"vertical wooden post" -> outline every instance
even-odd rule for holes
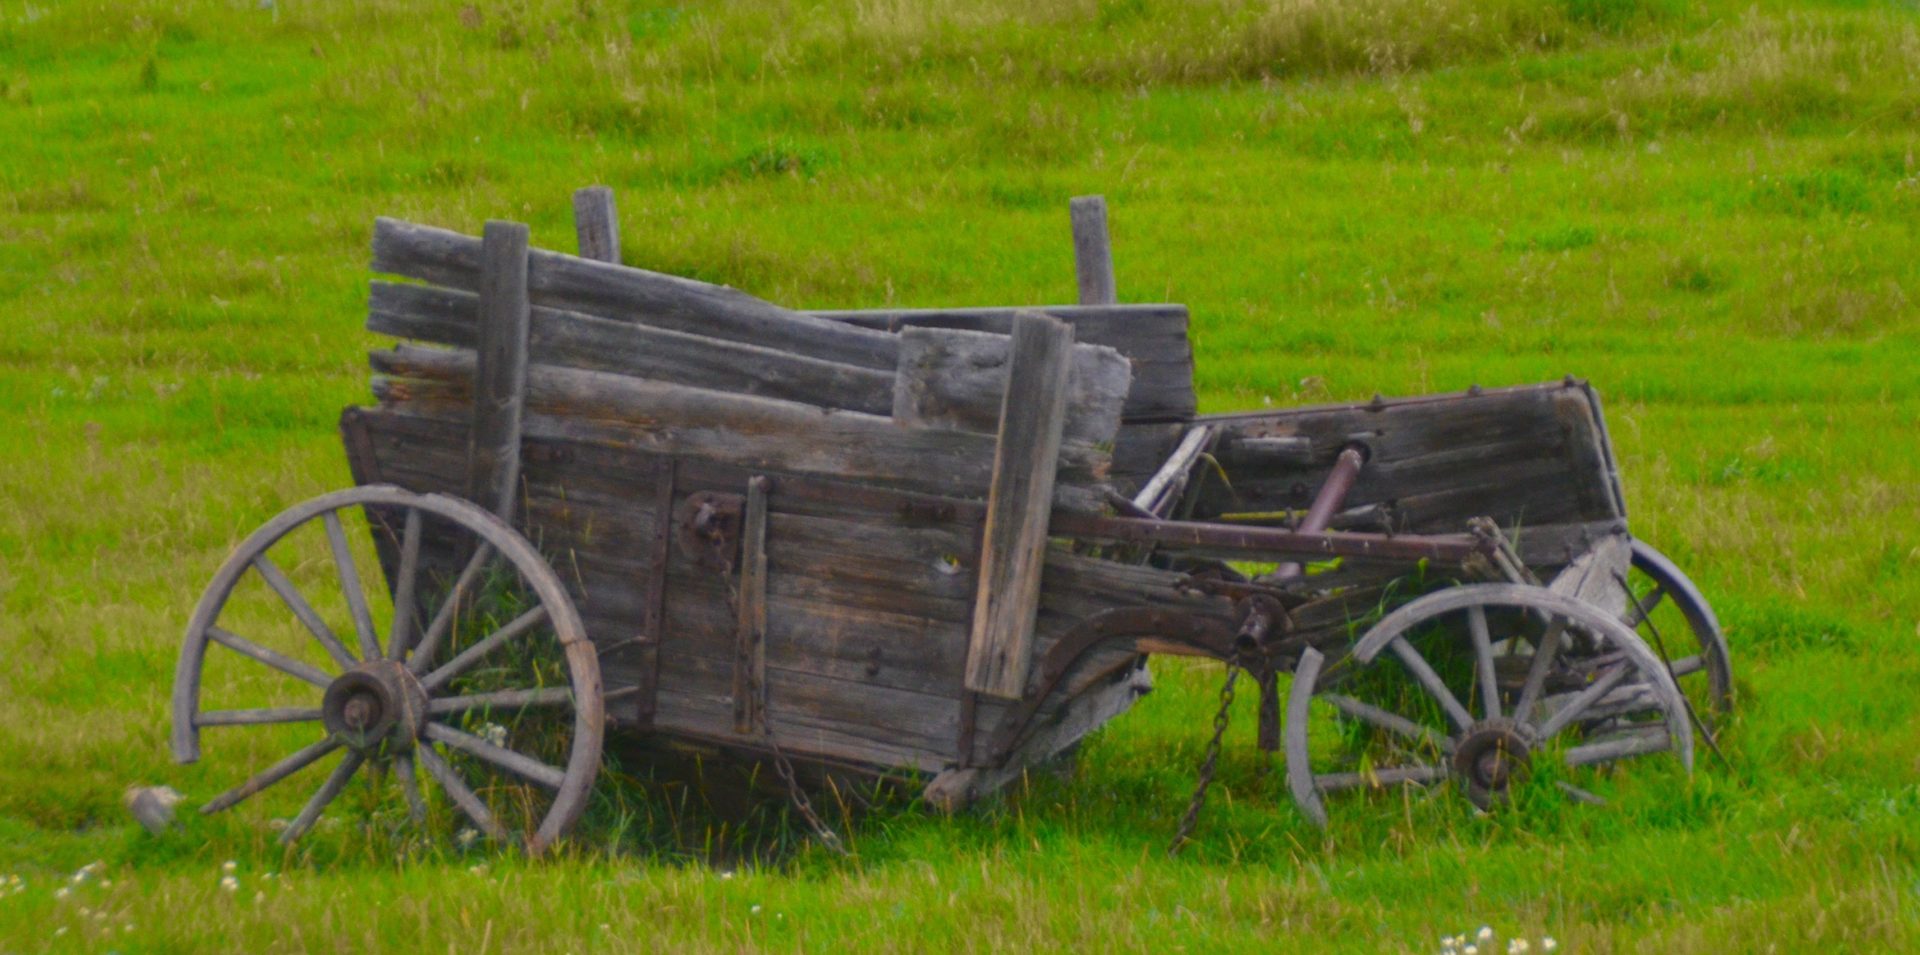
[[[732,695],[735,733],[749,733],[765,720],[765,655],[767,563],[765,544],[767,525],[767,497],[770,481],[766,476],[756,475],[749,478],[741,534],[741,559],[735,663]]]
[[[1070,204],[1079,297],[1081,305],[1117,305],[1117,293],[1108,232],[1106,204],[1102,195],[1072,197]]]
[[[620,260],[619,236],[613,191],[610,187],[597,185],[579,189],[573,195],[573,202],[580,257],[618,264]]]
[[[1064,428],[1073,346],[1072,326],[1040,313],[1024,312],[1015,315],[1006,391],[1003,398],[970,639],[966,688],[1006,698],[1022,697],[1028,675],[1057,466]]]
[[[528,297],[529,228],[523,223],[488,221],[483,232],[478,297],[479,336],[469,457],[469,498],[510,522],[515,508],[520,466],[521,419],[526,387],[530,305]]]

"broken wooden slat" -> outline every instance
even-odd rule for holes
[[[894,383],[892,414],[897,421],[909,424],[991,433],[998,429],[1013,344],[1007,336],[978,332],[937,329],[907,329],[900,334],[900,364]],[[1072,352],[1065,439],[1093,444],[1114,442],[1130,382],[1129,364],[1117,351],[1105,347],[1074,345]]]
[[[733,705],[734,733],[749,733],[762,723],[765,710],[766,674],[765,640],[767,624],[766,597],[767,573],[767,495],[770,482],[766,477],[757,475],[749,480],[741,532],[741,560],[733,683]]]
[[[817,318],[783,308],[728,287],[537,249],[530,252],[527,285],[532,303],[770,348],[830,361],[889,371],[896,365],[896,343],[892,335]],[[382,217],[376,220],[372,269],[457,289],[477,289],[481,259],[481,240],[450,231]]]
[[[529,229],[525,224],[491,220],[485,224],[477,313],[478,337],[467,497],[510,522],[512,518],[520,468],[520,442],[528,363],[529,306],[527,288]]]
[[[1214,432],[1210,426],[1201,425],[1190,428],[1174,452],[1133,498],[1132,502],[1138,508],[1159,517],[1165,517],[1186,486],[1189,472],[1206,448]]]
[[[1055,481],[1066,414],[1072,358],[1073,333],[1070,325],[1034,312],[1016,319],[1012,340],[1012,352],[995,455],[965,684],[968,690],[1009,698],[1021,697],[1030,666],[1030,655]]]
[[[1107,222],[1107,211],[1103,195],[1078,196],[1070,200],[1070,207],[1079,299],[1082,304],[1097,305],[1113,304],[1118,301]]]
[[[577,190],[572,196],[580,258],[619,264],[621,260],[616,210],[612,188],[597,184]]]
[[[1037,310],[1073,325],[1077,343],[1113,347],[1132,362],[1133,382],[1123,413],[1128,422],[1184,420],[1197,412],[1197,400],[1193,386],[1192,352],[1188,338],[1189,315],[1185,306],[1166,304],[1090,306],[1051,305],[1022,308],[996,307],[814,311],[806,314],[856,326],[893,332],[913,328],[940,328],[1008,334],[1016,313]],[[1165,455],[1155,454],[1155,463]]]
[[[531,362],[625,374],[664,382],[796,401],[886,415],[892,406],[893,373],[816,359],[747,343],[722,340],[540,306],[531,308],[529,352]],[[368,330],[397,337],[463,347],[475,346],[474,295],[469,292],[375,281],[370,290]]]

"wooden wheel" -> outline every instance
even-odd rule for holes
[[[1381,620],[1338,663],[1328,667],[1322,654],[1310,648],[1301,657],[1288,702],[1285,739],[1289,788],[1302,810],[1319,825],[1327,823],[1323,797],[1331,792],[1453,780],[1476,805],[1486,809],[1504,801],[1511,782],[1532,770],[1542,755],[1560,759],[1570,772],[1651,753],[1671,751],[1691,771],[1693,738],[1684,702],[1663,661],[1625,623],[1591,605],[1537,586],[1481,584],[1451,588],[1414,600]],[[1591,794],[1564,779],[1560,786],[1577,799],[1595,800]]]
[[[338,753],[338,761],[279,837],[288,844],[309,830],[362,766],[390,768],[415,823],[458,813],[496,841],[520,839],[533,854],[554,843],[580,816],[598,770],[605,721],[597,656],[561,582],[535,549],[505,522],[461,499],[369,485],[326,495],[288,509],[249,536],[215,575],[189,621],[173,687],[171,744],[176,761],[198,760],[202,727],[247,727],[255,752],[305,744],[203,805],[203,814],[229,808]],[[365,588],[350,529],[370,530],[390,588]],[[209,647],[220,645],[218,677],[208,678]],[[242,703],[230,708],[211,708],[209,698]],[[422,787],[415,766],[435,785]]]
[[[1625,620],[1668,661],[1681,689],[1690,696],[1702,720],[1732,711],[1733,687],[1728,646],[1712,608],[1698,588],[1674,562],[1644,541],[1633,541],[1627,587],[1631,595]]]

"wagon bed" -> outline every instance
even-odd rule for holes
[[[1402,598],[1405,579],[1431,565],[1460,580],[1546,581],[1626,534],[1623,499],[1597,396],[1583,381],[1231,415],[1197,415],[1187,308],[1168,304],[797,313],[727,288],[527,246],[525,227],[493,222],[481,238],[383,218],[375,224],[373,269],[404,280],[372,283],[367,328],[414,343],[372,353],[374,406],[346,409],[340,427],[356,485],[475,502],[503,517],[549,564],[592,651],[591,681],[575,663],[571,695],[582,722],[671,743],[924,781],[933,802],[961,806],[1079,741],[1149,690],[1148,652],[1211,655],[1255,675],[1262,691],[1262,745],[1278,747],[1279,674],[1353,646],[1353,628]],[[385,498],[364,505],[390,600],[412,606],[414,579],[439,582],[441,617],[463,591],[474,549]],[[197,756],[198,682],[190,695],[176,687],[175,753]],[[190,625],[183,680],[203,656],[218,599]],[[1557,588],[1605,604],[1593,582]],[[408,676],[383,691],[404,698]],[[322,708],[336,738],[341,714]]]

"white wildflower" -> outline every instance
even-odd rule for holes
[[[54,892],[54,897],[59,900],[63,900],[70,895],[70,889],[66,887],[61,887]]]
[[[481,734],[487,741],[495,746],[505,746],[507,739],[507,729],[499,724],[490,722],[481,727]]]
[[[1519,955],[1528,951],[1530,947],[1529,941],[1524,938],[1514,938],[1509,941],[1507,949],[1509,955]]]
[[[121,926],[123,933],[130,933],[134,931],[134,924],[128,921]]]
[[[266,897],[264,891],[257,891],[254,897],[254,902],[257,904],[264,902]]]
[[[1463,955],[1478,955],[1478,947],[1473,944],[1467,944],[1462,950]]]
[[[221,869],[223,873],[232,874],[237,871],[237,861],[233,860],[227,860],[222,864]]]
[[[1557,941],[1551,937],[1544,937],[1541,941],[1541,947],[1543,951],[1551,952],[1557,949],[1558,945]]]
[[[63,936],[68,932],[68,928],[64,926],[56,928],[54,934],[56,937]]]
[[[758,904],[753,904],[750,909],[750,914],[759,914],[762,910],[762,906]]]
[[[1482,925],[1476,934],[1476,938],[1479,943],[1484,944],[1492,940],[1494,932],[1489,926]]]
[[[237,878],[231,875],[227,875],[222,877],[219,883],[220,888],[225,891],[231,893],[236,892],[239,886]]]
[[[600,931],[610,931],[610,925],[607,923],[600,923],[598,927]]]
[[[470,874],[481,876],[486,875],[489,869],[485,863],[481,863],[470,867],[469,870]]]
[[[730,880],[734,877],[735,873],[730,870],[719,872],[719,878],[722,880]]]
[[[462,828],[456,835],[456,841],[460,848],[465,849],[471,846],[479,838],[479,833],[474,828]]]

